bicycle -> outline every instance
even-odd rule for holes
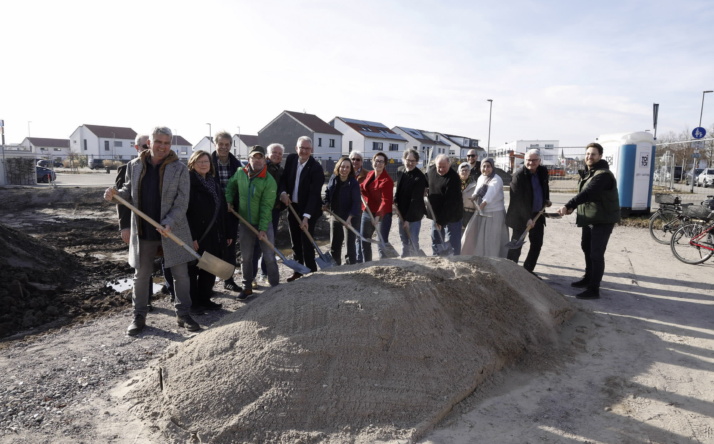
[[[683,209],[693,204],[681,204],[681,197],[668,194],[655,194],[655,202],[660,204],[658,210],[650,217],[649,224],[649,230],[652,237],[656,242],[663,244],[670,244],[671,237],[674,232],[681,227],[685,220],[682,214]]]
[[[672,234],[670,245],[674,256],[681,261],[688,264],[699,264],[704,262],[714,255],[714,210],[708,206],[703,206],[688,207],[684,209],[685,216],[706,221],[705,224],[697,223],[685,224]]]

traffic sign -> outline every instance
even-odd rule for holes
[[[693,153],[692,156],[694,158],[700,158],[700,153],[696,152],[697,153]]]
[[[705,128],[701,127],[697,127],[692,131],[692,135],[695,139],[699,139],[703,138],[706,134],[706,132]]]
[[[704,141],[698,140],[700,141],[696,141],[692,142],[692,148],[696,150],[700,149],[704,149]]]

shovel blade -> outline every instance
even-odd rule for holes
[[[383,247],[383,254],[388,258],[395,258],[400,257],[400,256],[396,249],[389,243],[385,243],[382,247]]]
[[[525,240],[519,240],[513,241],[513,240],[504,245],[509,249],[517,249],[521,247],[525,244]]]
[[[326,269],[330,268],[334,265],[328,261],[325,260],[321,257],[319,256],[315,258],[316,263],[320,269]]]
[[[307,266],[306,266],[296,261],[286,259],[282,259],[282,263],[286,266],[292,269],[296,272],[305,275],[312,272],[311,271]]]
[[[205,251],[199,259],[197,266],[202,269],[224,280],[230,279],[233,275],[235,267],[232,265]]]
[[[453,247],[449,244],[444,243],[440,244],[436,244],[436,252],[438,256],[450,256],[454,254],[454,252]]]

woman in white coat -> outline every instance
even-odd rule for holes
[[[472,196],[477,212],[470,220],[462,237],[462,255],[473,255],[487,257],[506,257],[507,253],[506,245],[509,240],[508,229],[505,223],[505,210],[503,186],[502,180],[495,172],[494,162],[491,157],[481,162],[481,173]]]

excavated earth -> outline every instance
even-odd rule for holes
[[[243,310],[228,315],[208,331],[173,348],[139,378],[127,398],[135,413],[158,429],[171,442],[364,442],[391,440],[413,441],[433,426],[490,375],[528,355],[530,360],[556,343],[558,327],[574,313],[564,297],[505,258],[432,258],[390,259],[359,266],[342,267],[269,290]]]

